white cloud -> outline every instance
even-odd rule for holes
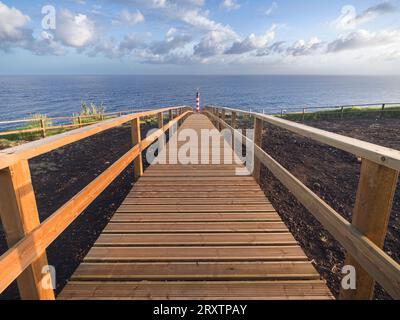
[[[110,59],[118,58],[122,57],[123,53],[120,49],[119,45],[117,43],[114,39],[110,39],[108,40],[104,40],[90,48],[87,54],[89,57],[93,57],[97,56],[101,54]]]
[[[236,0],[223,0],[223,1],[220,6],[221,8],[229,11],[234,10],[236,10],[240,8],[240,4],[237,3]]]
[[[259,49],[265,48],[270,41],[274,40],[276,34],[276,30],[277,26],[273,25],[264,35],[259,36],[252,34],[247,37],[241,41],[235,41],[229,49],[224,52],[227,54],[241,54],[249,52],[254,50]]]
[[[153,6],[154,7],[158,8],[162,8],[166,6],[167,1],[165,0],[151,0],[151,2]]]
[[[229,41],[233,39],[228,38],[228,34],[221,30],[215,30],[207,33],[201,40],[194,48],[194,55],[205,58],[221,54],[226,50]]]
[[[133,50],[141,49],[146,47],[146,42],[142,37],[135,34],[131,34],[133,35],[128,35],[124,37],[123,41],[121,42],[119,46],[119,50],[122,56],[123,55],[130,54]]]
[[[175,3],[179,5],[179,4],[186,5],[191,5],[199,7],[202,7],[204,5],[205,1],[206,0],[174,0]]]
[[[374,20],[380,16],[383,15],[395,12],[398,9],[391,3],[386,1],[374,6],[370,7],[363,11],[362,13],[358,14],[354,6],[347,5],[342,8],[341,14],[332,24],[336,29],[343,30],[354,29],[363,24]]]
[[[265,14],[268,16],[270,16],[275,12],[278,7],[278,6],[277,2],[273,2],[270,7],[266,10]]]
[[[12,7],[11,8],[4,4],[5,3],[0,2],[0,43],[8,41],[14,42],[15,41],[21,41],[26,39],[30,32],[30,31],[26,29],[26,25],[31,21],[30,17],[24,14],[16,8]]]
[[[164,8],[167,6],[168,2],[167,0],[108,0],[109,2],[114,3],[118,3],[127,7],[132,8],[139,8],[137,7],[144,8]]]
[[[145,18],[143,14],[138,10],[135,12],[129,12],[128,10],[124,10],[120,12],[120,21],[130,26],[133,26],[137,24],[141,23],[145,21]]]
[[[374,47],[378,47],[394,45],[400,48],[400,31],[398,30],[388,31],[370,32],[366,30],[359,30],[349,34],[345,36],[341,36],[334,41],[328,44],[327,51],[331,53],[336,52],[348,50],[354,50]]]
[[[306,41],[301,39],[301,40],[296,41],[291,47],[287,48],[287,53],[293,56],[300,56],[309,55],[314,53],[319,49],[322,47],[323,43],[321,40],[316,37],[312,37],[307,43]]]
[[[58,18],[58,23],[57,27],[55,31],[56,35],[56,40],[61,41],[64,45],[73,47],[77,48],[81,48],[87,45],[92,41],[93,41],[96,35],[96,31],[94,22],[85,15],[81,14],[74,14],[68,10],[63,10],[60,14]]]
[[[203,12],[198,9],[180,9],[171,11],[171,16],[189,25],[197,28],[202,30],[211,31],[220,31],[224,32],[228,34],[234,34],[234,32],[229,26],[225,26],[212,20],[207,16],[209,12]]]
[[[184,33],[179,33],[177,29],[171,27],[166,34],[166,39],[163,41],[157,41],[150,44],[149,48],[153,54],[163,55],[168,54],[172,51],[183,47],[192,41],[192,37]]]

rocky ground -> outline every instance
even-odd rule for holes
[[[318,143],[273,126],[267,126],[263,141],[263,148],[344,217],[351,222],[351,214],[355,201],[360,172],[360,161],[353,155]],[[341,271],[345,257],[345,251],[316,220],[286,189],[281,183],[274,178],[268,170],[263,169],[263,189],[274,205],[281,216],[318,270],[327,281],[331,290],[337,295],[340,289]],[[309,121],[304,124],[400,150],[400,119],[362,119],[340,120],[327,120]],[[385,244],[385,251],[400,263],[400,186],[396,194],[387,237]],[[376,291],[376,299],[382,299],[389,298],[379,286]]]

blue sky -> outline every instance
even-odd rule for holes
[[[400,75],[400,0],[385,1],[377,0],[318,1],[276,0],[104,0],[97,1],[87,0],[44,1],[30,0],[15,1],[0,0],[0,74],[388,74]],[[53,7],[42,13],[43,6]]]

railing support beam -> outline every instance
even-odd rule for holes
[[[236,112],[232,112],[231,117],[231,124],[232,128],[237,129],[237,114]]]
[[[255,117],[254,122],[254,144],[259,147],[260,147],[261,149],[262,145],[263,121],[260,119]],[[254,168],[253,175],[258,184],[261,180],[261,164],[260,160],[256,157],[254,155]]]
[[[140,118],[133,119],[131,124],[132,128],[132,141],[133,147],[136,145],[140,145],[141,141],[141,129]],[[134,159],[134,176],[135,180],[139,179],[143,174],[143,167],[142,150],[140,150],[140,152],[138,156]]]
[[[40,225],[40,221],[35,198],[28,161],[22,160],[17,163],[7,168],[0,171],[0,215],[9,248],[13,246]],[[54,300],[54,293],[50,286],[43,286],[42,281],[49,271],[46,253],[44,253],[23,271],[17,279],[18,286],[21,299],[26,300]],[[18,264],[18,260],[14,263]]]
[[[362,162],[361,174],[355,206],[353,211],[352,224],[356,228],[378,246],[383,249],[392,207],[393,200],[397,185],[399,173],[397,171],[375,163],[364,158]],[[340,298],[347,300],[368,300],[373,298],[375,282],[373,278],[359,265],[353,257],[348,256],[344,265],[354,266],[356,270],[356,290],[342,290]]]
[[[42,118],[41,119],[40,121],[41,129],[42,138],[45,138],[46,136],[46,120]]]

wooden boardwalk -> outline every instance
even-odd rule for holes
[[[58,298],[65,299],[332,299],[331,293],[285,225],[252,176],[236,176],[235,168],[244,166],[233,164],[210,165],[154,164],[150,167],[136,184]],[[213,125],[206,116],[197,114],[189,117],[178,130],[192,129],[199,133],[203,129],[214,129]],[[174,147],[171,141],[164,150],[165,155],[173,154]],[[219,148],[222,152],[231,147],[222,144]],[[210,157],[199,152],[198,158]],[[220,141],[224,141],[220,134],[216,133]],[[172,159],[166,156],[169,164]],[[210,146],[210,152],[216,147]]]

